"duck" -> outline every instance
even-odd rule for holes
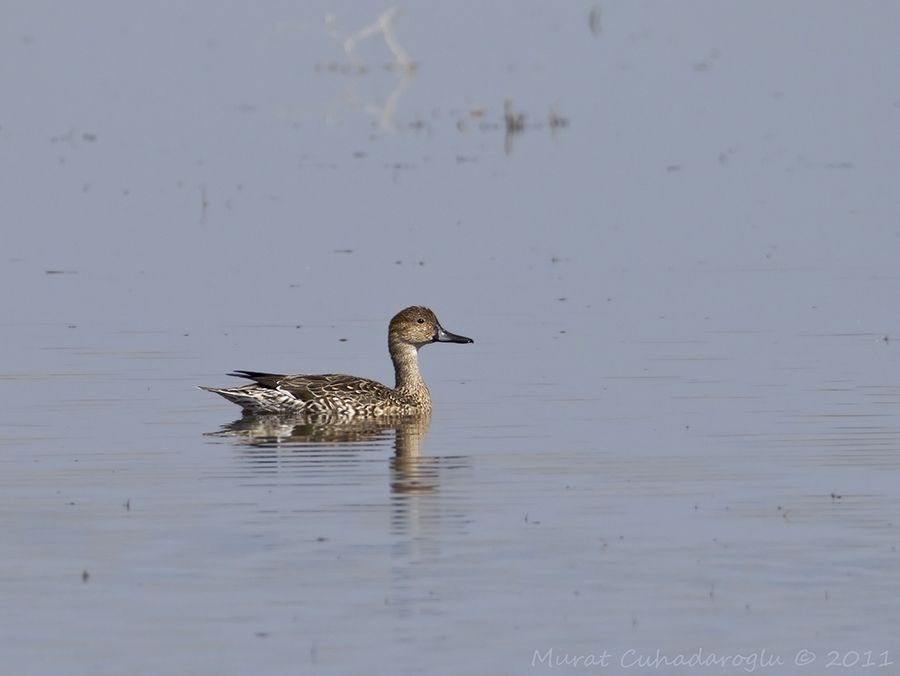
[[[432,310],[423,306],[411,306],[400,311],[389,321],[388,346],[395,373],[395,384],[393,388],[373,380],[344,374],[288,375],[254,371],[236,370],[226,375],[252,380],[251,384],[235,387],[221,387],[198,386],[202,390],[213,392],[240,406],[244,415],[279,414],[348,419],[360,417],[430,415],[432,411],[431,395],[418,367],[418,352],[421,347],[433,343],[474,343],[473,339],[452,333],[443,328]]]

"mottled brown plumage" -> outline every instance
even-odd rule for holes
[[[473,343],[472,339],[450,333],[443,329],[432,311],[426,307],[414,306],[403,310],[392,318],[389,328],[388,344],[395,371],[395,387],[391,388],[373,380],[340,374],[306,375],[286,375],[247,371],[234,371],[231,375],[252,380],[252,384],[234,388],[200,387],[205,390],[214,392],[241,406],[245,413],[267,413],[338,416],[348,418],[363,416],[405,415],[431,412],[431,396],[418,368],[418,348],[433,342]]]

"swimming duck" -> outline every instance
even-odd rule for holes
[[[418,368],[418,349],[432,342],[473,343],[473,339],[448,332],[442,327],[433,311],[423,306],[412,306],[401,311],[392,318],[389,326],[388,345],[395,372],[395,387],[391,388],[370,379],[340,374],[306,375],[286,375],[240,370],[227,375],[250,379],[252,384],[232,388],[198,387],[216,393],[241,406],[245,414],[269,413],[343,417],[424,414],[430,413],[432,406],[430,393]]]

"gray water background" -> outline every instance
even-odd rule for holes
[[[391,6],[374,3],[6,3],[0,29],[0,191],[2,195],[0,417],[0,653],[10,674],[526,673],[549,669],[536,655],[612,655],[609,667],[552,669],[612,673],[738,673],[742,668],[627,667],[625,655],[770,654],[784,659],[765,673],[823,673],[828,659],[872,651],[870,673],[899,673],[879,657],[897,658],[900,489],[900,190],[900,4],[879,2],[410,3],[394,16],[390,34],[402,53],[374,29],[347,52],[339,41],[371,24]],[[229,369],[352,373],[391,382],[384,337],[389,316],[413,302],[433,306],[446,329],[474,337],[474,345],[429,345],[420,355],[436,411],[412,458],[402,458],[390,428],[350,442],[215,434],[238,417],[237,408],[192,386],[226,384]]]

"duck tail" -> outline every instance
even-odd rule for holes
[[[220,388],[205,386],[196,386],[200,389],[217,394],[242,407],[244,413],[258,414],[283,412],[287,403],[293,402],[293,397],[280,391],[253,385],[250,385],[238,388]]]

